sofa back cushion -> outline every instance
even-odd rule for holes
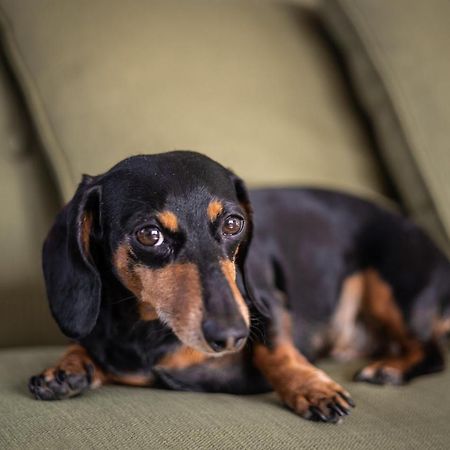
[[[371,0],[328,0],[323,3],[323,16],[348,62],[350,73],[360,96],[375,126],[382,154],[402,199],[415,219],[425,226],[438,243],[450,253],[450,62],[449,52],[450,32],[450,2],[443,0],[424,1],[418,0],[375,1]]]
[[[348,99],[333,59],[316,26],[311,12],[303,7],[250,1],[171,0],[127,1],[116,0],[68,1],[0,0],[4,46],[23,91],[40,136],[65,199],[70,197],[83,172],[94,174],[104,171],[121,159],[132,154],[160,152],[175,149],[191,149],[206,153],[234,170],[252,185],[296,184],[300,183],[333,185],[352,190],[378,192],[383,190],[382,178]]]

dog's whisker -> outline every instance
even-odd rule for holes
[[[133,295],[132,295],[125,297],[121,298],[116,301],[112,302],[113,305],[117,305],[118,304],[132,299],[136,299],[137,298]]]

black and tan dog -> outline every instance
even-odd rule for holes
[[[450,264],[419,228],[402,217],[354,197],[328,191],[308,189],[258,190],[248,194],[240,178],[208,158],[194,152],[173,152],[150,156],[137,156],[122,161],[105,174],[94,177],[85,176],[72,199],[58,215],[44,245],[43,266],[51,310],[62,331],[75,342],[55,366],[30,379],[29,388],[37,399],[51,400],[71,397],[106,383],[164,387],[173,389],[244,394],[274,389],[294,412],[313,420],[336,421],[354,406],[349,393],[308,361],[326,353],[343,358],[378,355],[377,359],[358,373],[355,379],[382,384],[400,384],[417,375],[443,369],[439,340],[450,328]]]

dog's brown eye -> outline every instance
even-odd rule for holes
[[[140,229],[136,232],[136,238],[142,245],[146,246],[150,246],[154,247],[162,244],[164,240],[163,234],[161,232],[158,228],[154,227],[147,226]]]
[[[222,227],[222,231],[224,235],[236,235],[242,230],[244,222],[243,219],[240,218],[236,216],[230,216],[225,219],[225,220]]]

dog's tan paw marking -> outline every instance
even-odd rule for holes
[[[88,355],[85,349],[78,345],[72,345],[67,351],[56,366],[30,378],[28,385],[30,391],[38,400],[57,400],[76,396],[82,394],[84,391],[98,387],[104,383],[106,378],[101,369],[96,366]]]
[[[396,367],[388,362],[381,361],[369,365],[357,372],[354,377],[355,381],[365,382],[373,384],[384,385],[401,385],[405,383],[404,374],[400,368]]]
[[[287,405],[294,411],[301,416],[307,419],[334,423],[339,422],[341,418],[347,416],[355,405],[349,393],[343,387],[336,383],[321,371],[317,371],[306,378],[298,378],[298,381],[291,383],[290,389],[282,394],[282,398]]]
[[[28,385],[30,392],[39,400],[58,400],[79,395],[85,391],[93,387],[93,380],[94,366],[91,364],[86,364],[85,370],[72,373],[66,371],[60,368],[48,369],[41,374],[31,377]]]

